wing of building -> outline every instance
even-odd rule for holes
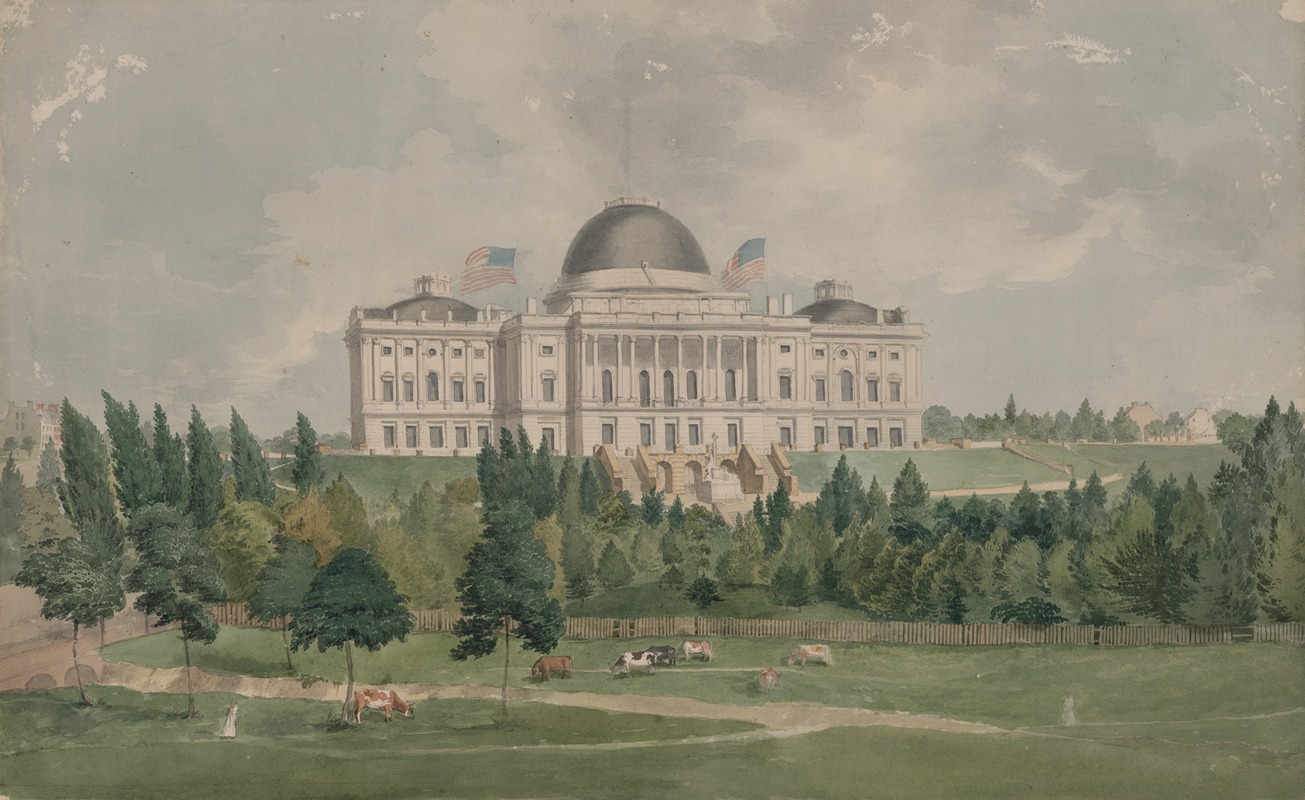
[[[791,295],[768,299],[764,310],[753,310],[746,292],[722,290],[691,230],[652,201],[624,198],[612,201],[580,228],[570,245],[558,279],[540,307],[532,298],[522,314],[495,307],[477,308],[451,296],[448,277],[419,277],[414,296],[384,308],[353,308],[345,338],[350,366],[352,439],[357,449],[389,454],[469,455],[502,427],[524,426],[534,441],[545,439],[556,452],[591,455],[606,446],[618,453],[700,453],[709,451],[729,467],[748,450],[761,453],[821,447],[878,448],[919,446],[924,403],[921,392],[922,326],[908,321],[905,309],[882,310],[854,300],[851,285],[833,280],[816,283],[814,302],[794,311]]]

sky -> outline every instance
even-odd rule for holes
[[[0,125],[4,197],[0,254],[0,400],[68,400],[99,421],[101,389],[148,410],[158,401],[178,426],[194,403],[211,425],[226,423],[233,405],[261,437],[280,433],[303,411],[321,433],[348,430],[348,374],[343,335],[352,306],[384,306],[408,296],[418,274],[459,274],[467,252],[484,245],[518,248],[518,283],[466,298],[521,309],[553,284],[572,236],[609,198],[652,196],[694,232],[717,271],[743,240],[765,237],[768,280],[748,286],[759,311],[766,296],[791,291],[800,307],[822,277],[852,281],[857,299],[878,307],[905,306],[926,327],[924,397],[959,414],[1000,411],[1009,396],[1036,413],[1148,401],[1162,413],[1200,407],[1260,412],[1268,398],[1305,402],[1305,183],[1302,179],[1305,0],[1022,0],[718,2],[269,1],[5,0],[0,16]]]

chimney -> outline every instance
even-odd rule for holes
[[[779,312],[779,299],[771,296],[767,296],[766,300],[767,314],[770,316],[776,316]]]
[[[793,311],[793,297],[791,293],[783,293],[781,299],[781,314],[787,316],[792,315]]]
[[[526,314],[533,315],[537,314],[537,300],[533,297],[528,297],[526,300]]]

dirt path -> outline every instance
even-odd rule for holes
[[[973,734],[1007,733],[1005,729],[988,725],[917,714],[876,712],[864,709],[827,707],[815,704],[770,701],[758,706],[739,706],[706,702],[682,697],[662,697],[639,695],[612,695],[584,692],[559,692],[541,688],[509,688],[509,698],[515,702],[535,702],[617,712],[749,722],[765,727],[772,735],[792,735],[835,727],[881,726]],[[344,686],[322,680],[306,687],[298,680],[287,678],[255,678],[237,675],[220,675],[197,669],[193,671],[195,692],[229,692],[249,697],[296,698],[341,702]],[[148,668],[121,662],[105,662],[101,682],[144,692],[186,693],[185,669]],[[394,684],[395,691],[414,701],[460,698],[499,699],[501,690],[490,685]]]

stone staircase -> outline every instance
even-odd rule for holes
[[[645,485],[636,467],[634,458],[620,455],[613,445],[601,445],[595,454],[607,477],[613,493],[628,491],[636,503],[645,490]]]

